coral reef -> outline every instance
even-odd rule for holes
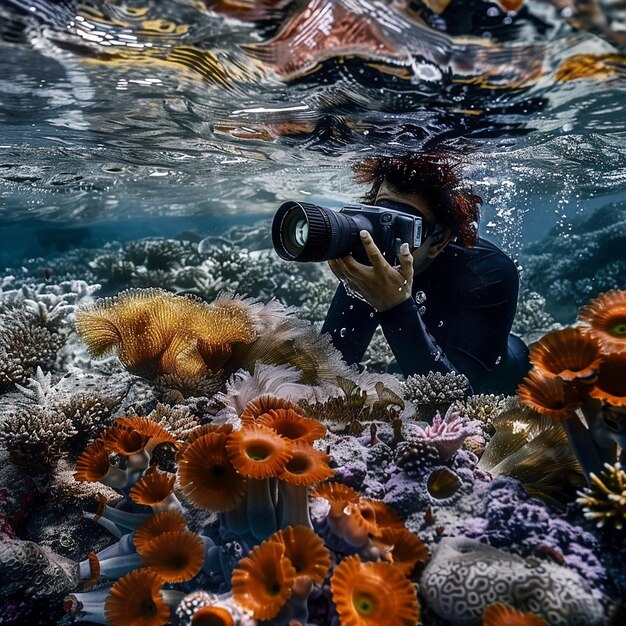
[[[552,316],[546,310],[546,300],[543,296],[536,292],[523,289],[522,290],[518,299],[518,304],[511,332],[521,337],[528,346],[541,338],[545,334],[561,327]]]
[[[577,308],[603,291],[620,288],[623,284],[622,278],[626,269],[622,251],[625,244],[626,208],[623,204],[610,204],[599,208],[591,214],[585,214],[573,220],[567,238],[555,226],[543,240],[531,244],[524,251],[520,259],[524,268],[523,283],[546,298],[545,310],[560,322],[569,324]]]
[[[538,296],[517,317],[525,336],[556,330],[533,354],[535,370],[527,399],[553,413],[521,406],[516,398],[491,395],[471,396],[463,376],[434,374],[404,380],[385,373],[390,357],[384,344],[370,346],[366,372],[344,365],[312,323],[322,320],[336,283],[322,264],[280,265],[263,251],[269,246],[253,227],[194,244],[149,239],[66,256],[88,266],[87,278],[105,283],[105,290],[152,285],[194,293],[182,296],[161,289],[125,292],[150,306],[123,312],[124,294],[93,304],[94,287],[81,282],[39,285],[31,268],[3,281],[0,317],[22,319],[63,339],[63,346],[25,363],[24,373],[4,385],[0,399],[0,544],[3,592],[0,619],[24,620],[45,605],[52,618],[65,607],[71,620],[115,624],[142,617],[149,605],[160,622],[339,626],[360,621],[401,624],[478,624],[503,617],[555,624],[599,624],[617,611],[626,586],[622,565],[623,473],[618,458],[624,435],[620,390],[622,312],[615,293],[584,308],[575,329],[555,328]],[[609,463],[582,488],[584,478],[565,430],[570,409]],[[115,348],[120,358],[89,357],[72,328],[72,321],[91,314],[95,351]],[[206,312],[222,306],[249,331],[249,341],[221,341],[223,328]],[[140,368],[134,358],[154,340],[152,355]],[[57,265],[52,277],[72,276],[72,267]],[[222,288],[262,300],[225,294],[209,305]],[[576,345],[573,362],[564,346]],[[178,317],[186,305],[192,313]]]

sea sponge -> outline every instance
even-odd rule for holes
[[[523,558],[463,537],[453,538],[443,538],[436,549],[420,580],[420,588],[429,607],[441,618],[459,626],[480,626],[484,610],[495,601],[507,603],[522,611],[528,611],[543,617],[553,626],[601,626],[604,622],[602,605],[583,578],[574,571],[551,562]]]
[[[13,540],[1,540],[0,545],[0,591],[4,598],[18,592],[28,598],[43,598],[67,592],[77,586],[79,579],[79,572],[78,563],[54,553],[45,547],[29,541]]]

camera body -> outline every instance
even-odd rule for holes
[[[300,262],[319,261],[341,258],[350,254],[358,261],[364,264],[370,264],[360,238],[360,231],[365,230],[369,232],[373,240],[387,261],[393,265],[397,264],[400,244],[407,242],[411,250],[421,246],[423,231],[422,218],[396,209],[355,203],[346,205],[337,211],[311,204],[291,201],[282,204],[275,215],[272,226],[272,237],[274,248],[281,258]]]

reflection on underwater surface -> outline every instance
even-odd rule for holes
[[[117,218],[129,215],[202,215],[267,214],[286,198],[339,202],[355,198],[346,163],[358,155],[445,145],[465,152],[469,172],[489,204],[484,222],[512,251],[556,221],[563,226],[592,198],[621,193],[625,177],[623,15],[616,3],[525,2],[512,14],[503,10],[512,3],[468,2],[369,2],[358,0],[315,0],[311,2],[92,2],[0,1],[0,99],[2,219],[7,223],[34,216],[52,220]]]
[[[199,588],[175,609],[180,625],[205,604],[205,618],[252,626],[255,618],[286,624],[400,626],[440,626],[524,624],[589,626],[625,623],[624,468],[624,292],[598,293],[623,288],[626,269],[625,12],[624,2],[600,0],[0,0],[0,279],[0,623],[69,623],[69,619],[126,624],[132,598],[166,621],[184,593]],[[442,147],[459,154],[476,191],[486,199],[480,233],[497,240],[522,270],[522,290],[512,330],[534,348],[532,373],[518,397],[491,394],[469,395],[464,374],[432,373],[402,380],[386,373],[394,357],[379,329],[362,360],[366,372],[349,369],[318,333],[337,283],[325,264],[285,264],[271,249],[269,217],[284,200],[303,200],[335,208],[363,193],[351,180],[349,164],[363,156]],[[300,543],[319,557],[308,582],[295,577]],[[157,574],[135,569],[142,563],[167,570],[177,589],[164,591]],[[261,569],[286,562],[279,593]],[[387,596],[405,609],[398,616],[386,613]],[[283,527],[291,523],[308,527],[298,539]],[[168,544],[150,542],[149,534],[163,531]],[[258,582],[253,593],[244,586],[249,577]]]

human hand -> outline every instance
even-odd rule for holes
[[[411,292],[413,276],[413,259],[407,243],[402,244],[399,255],[400,267],[394,267],[387,262],[367,231],[361,230],[360,237],[368,258],[372,266],[366,266],[356,261],[351,255],[328,262],[330,268],[340,281],[350,289],[356,292],[367,302],[378,311],[383,311],[391,308],[403,302],[411,296]]]

